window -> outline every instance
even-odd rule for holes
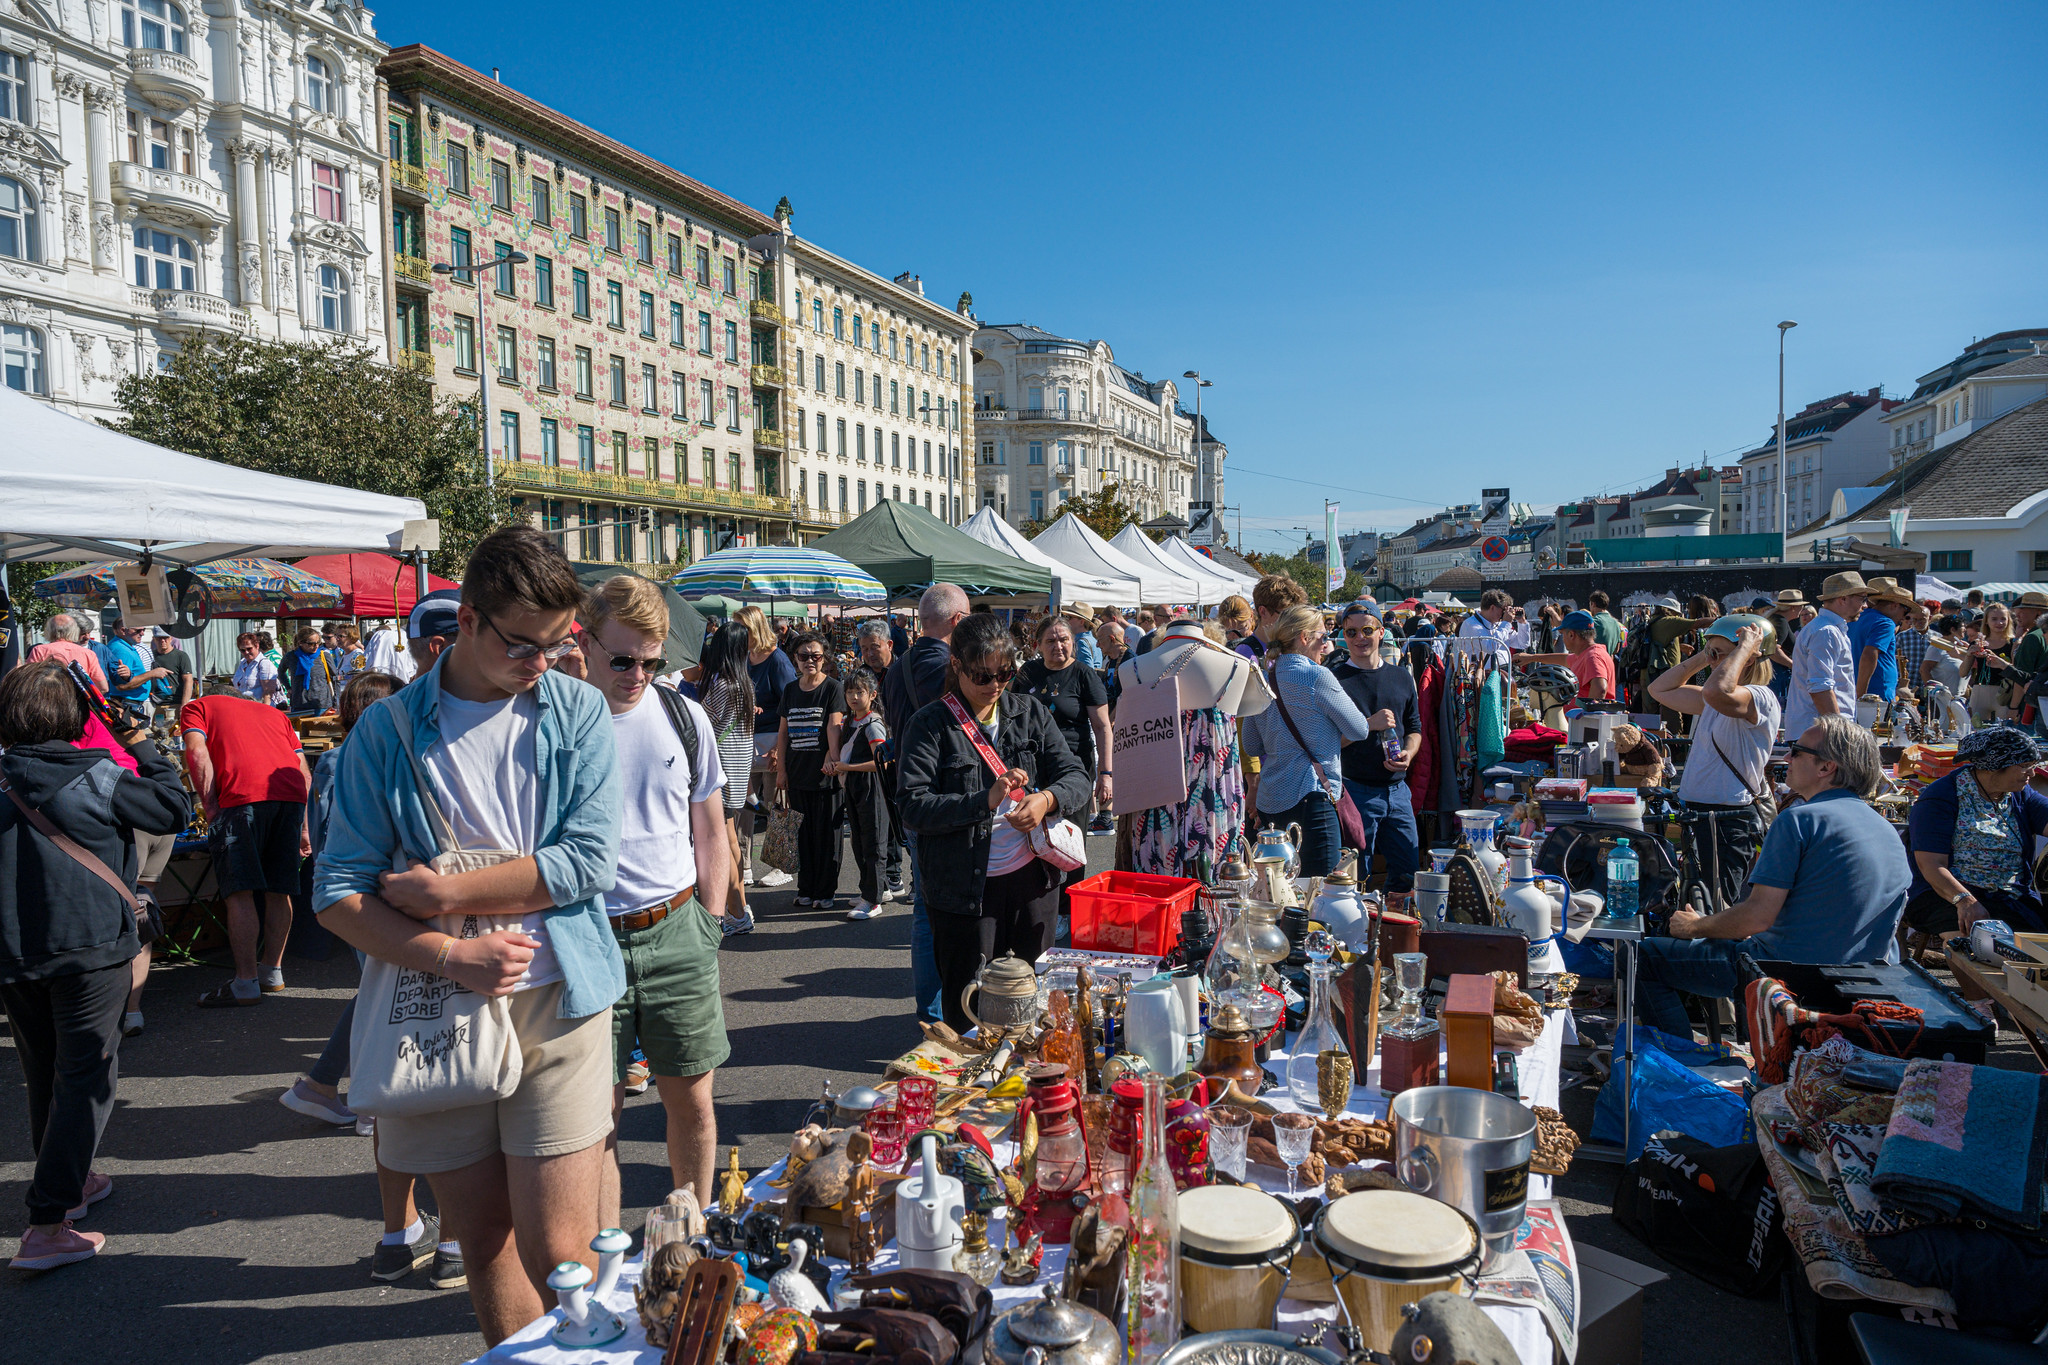
[[[931,368],[931,358],[928,344],[920,344],[919,348],[921,368],[929,374]]]
[[[1041,520],[1044,516],[1044,490],[1030,490],[1030,516],[1032,520]]]
[[[494,287],[497,293],[510,297],[515,295],[515,280],[513,263],[508,259],[512,254],[512,247],[506,242],[495,242],[495,257],[500,263],[494,267]]]
[[[901,439],[899,433],[890,433],[891,467],[901,469]],[[879,444],[877,454],[879,455]]]
[[[575,392],[577,397],[588,400],[593,397],[593,355],[588,347],[577,346],[574,353],[575,369]]]
[[[899,414],[899,381],[891,380],[889,384],[889,392],[890,396],[889,409],[892,415]]]
[[[454,331],[454,367],[459,371],[474,373],[477,367],[475,324],[474,319],[466,315],[455,315],[453,319]]]
[[[842,399],[846,398],[846,368],[843,362],[834,362],[835,378],[835,396]]]
[[[451,193],[467,196],[470,192],[469,181],[468,150],[461,142],[451,136],[446,145],[446,171],[447,187]]]
[[[192,175],[194,167],[194,141],[191,129],[174,126],[162,119],[148,118],[133,109],[126,112],[128,159],[137,164],[145,164],[155,169],[175,169]]]
[[[26,123],[30,121],[28,100],[30,91],[29,58],[17,53],[0,50],[0,120]]]
[[[651,292],[641,291],[639,295],[640,333],[643,337],[651,339],[655,337],[656,318],[654,297]]]
[[[880,373],[876,373],[873,377],[873,405],[879,410],[882,404],[882,390],[883,380]]]
[[[550,258],[537,255],[533,257],[535,285],[535,301],[537,305],[550,308],[554,307],[553,265]]]
[[[679,277],[682,273],[682,249],[680,237],[671,233],[667,238],[667,251],[668,271],[670,275]]]
[[[712,353],[712,329],[710,313],[699,310],[697,317],[697,330],[698,334],[697,347],[699,353],[708,356]]]
[[[344,220],[344,191],[341,168],[316,161],[313,165],[314,184],[313,189],[315,215],[329,221],[340,222]]]
[[[128,47],[171,51],[182,54],[186,52],[186,32],[184,11],[168,0],[126,0],[121,9],[122,41]]]
[[[821,355],[814,358],[815,390],[821,394],[826,393],[825,368],[825,358]]]
[[[812,319],[813,331],[820,334],[824,332],[823,312],[824,306],[823,301],[814,299],[812,306]]]
[[[470,233],[465,229],[456,228],[450,230],[450,263],[453,268],[452,278],[462,284],[474,284],[475,278],[470,268],[472,264],[472,247]]]
[[[923,473],[928,477],[932,475],[932,446],[928,440],[923,443]]]
[[[830,508],[828,476],[821,471],[818,475],[818,505],[821,511]]]
[[[42,394],[46,392],[44,373],[42,336],[38,331],[19,325],[0,325],[0,371],[8,388],[31,394]]]
[[[711,258],[709,248],[701,245],[695,247],[695,264],[696,282],[701,286],[708,287],[712,284],[711,273]]]
[[[556,418],[542,418],[539,423],[541,444],[540,453],[542,463],[552,467],[559,462],[559,426]]]
[[[839,476],[838,481],[838,508],[842,516],[848,512],[848,480],[846,476]]]
[[[817,433],[816,442],[816,448],[821,455],[827,452],[827,415],[820,411],[816,418]]]
[[[511,169],[505,162],[494,159],[491,164],[491,195],[493,206],[508,211],[511,207]]]
[[[580,557],[586,560],[596,560],[602,555],[602,531],[599,523],[597,507],[594,503],[585,502],[579,504],[579,527],[587,528],[578,533]]]
[[[542,530],[559,531],[564,527],[564,503],[557,499],[547,499],[542,501]]]
[[[554,338],[542,337],[537,339],[537,386],[543,390],[554,391],[557,385],[556,343]]]
[[[606,206],[604,210],[604,243],[607,250],[617,254],[622,251],[622,226],[620,213],[617,208]]]
[[[517,412],[503,409],[500,413],[501,433],[501,458],[508,460],[516,460],[520,458],[520,418]]]
[[[536,224],[547,226],[552,224],[551,201],[551,187],[544,177],[536,175],[532,179],[532,219]]]
[[[737,297],[737,282],[735,260],[730,257],[724,257],[722,261],[722,275],[721,282],[722,292],[728,297]]]
[[[740,456],[736,453],[729,452],[727,456],[727,465],[728,487],[737,490],[742,488],[742,468]]]
[[[572,192],[569,197],[569,228],[571,236],[580,240],[587,239],[588,232],[587,213],[587,202],[584,196]]]
[[[837,443],[836,454],[842,459],[846,458],[848,452],[846,419],[840,417],[836,422]]]
[[[191,291],[195,289],[195,253],[189,239],[138,224],[134,230],[134,282],[139,287],[161,290]]]
[[[929,390],[924,390],[922,394],[920,413],[922,420],[927,424],[932,423],[932,413],[931,394]]]
[[[1033,466],[1042,466],[1044,462],[1044,444],[1040,441],[1033,441],[1028,443],[1027,450],[1027,464]]]
[[[635,552],[636,528],[630,520],[624,519],[630,514],[628,509],[619,509],[617,514],[621,519],[614,525],[615,555],[620,562],[633,562],[637,557]],[[621,434],[618,439],[622,443],[626,438]]]
[[[898,346],[898,333],[892,328],[888,333],[889,356],[893,360],[899,359]]]
[[[679,420],[687,419],[687,380],[684,374],[672,371],[671,380],[671,393],[672,415]]]
[[[738,363],[740,359],[737,328],[736,322],[729,320],[724,323],[725,357],[729,363]]]
[[[852,344],[857,349],[863,348],[864,342],[864,337],[861,314],[855,313],[852,318]]]
[[[626,383],[624,358],[614,354],[608,359],[609,400],[613,405],[623,407],[626,403]]]
[[[617,474],[628,474],[627,455],[627,447],[628,439],[626,433],[614,431],[611,440],[612,449],[611,472]]]
[[[844,316],[843,309],[835,306],[832,313],[833,321],[833,334],[835,339],[844,340],[845,336]]]
[[[726,407],[727,429],[736,431],[740,429],[739,416],[740,411],[739,390],[736,386],[727,386],[726,391]]]
[[[879,322],[870,323],[872,349],[879,355],[882,348],[881,335],[881,326]]]
[[[670,344],[679,347],[687,345],[687,329],[683,305],[672,301],[669,305]]]
[[[651,225],[644,221],[637,221],[635,228],[636,257],[643,264],[651,265],[653,261],[653,238]]]
[[[641,368],[642,378],[642,410],[647,413],[659,415],[658,372],[656,366],[644,363]]]
[[[1929,571],[1936,573],[1947,571],[1972,572],[1973,551],[1935,551],[1930,554]]]
[[[702,483],[707,487],[716,487],[716,458],[714,449],[708,448],[702,448],[701,459]]]
[[[1033,411],[1042,411],[1044,407],[1044,392],[1042,387],[1032,386],[1027,391],[1027,408]]]
[[[2031,567],[2030,581],[2040,582],[2048,580],[2048,551],[2032,551],[2031,556]]]
[[[865,464],[867,459],[866,442],[866,428],[864,423],[857,423],[855,428],[856,444],[856,461]]]
[[[596,468],[594,429],[587,425],[580,425],[577,430],[577,469],[586,472],[594,472]]]
[[[0,256],[30,261],[40,260],[38,216],[35,206],[21,182],[7,177],[0,177]]]
[[[616,281],[606,281],[607,309],[607,320],[609,327],[624,330],[623,297],[622,283]]]
[[[713,382],[707,379],[699,380],[699,421],[706,427],[715,425],[715,391]]]
[[[591,318],[590,285],[588,272],[581,268],[572,268],[572,314],[579,318],[587,319]]]
[[[496,362],[498,375],[501,379],[516,381],[518,377],[517,342],[517,332],[513,326],[499,325],[496,329],[497,358]]]

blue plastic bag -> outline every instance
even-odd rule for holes
[[[1728,1056],[1726,1049],[1712,1049],[1640,1024],[1636,1028],[1637,1049],[1630,1100],[1629,1142],[1623,1160],[1635,1161],[1652,1132],[1673,1130],[1716,1148],[1744,1143],[1752,1133],[1747,1102],[1691,1070],[1688,1063],[1712,1063]],[[1597,1097],[1592,1134],[1593,1142],[1620,1144],[1623,1134],[1620,1070],[1610,1075]]]

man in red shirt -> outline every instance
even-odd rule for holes
[[[1617,673],[1612,657],[1594,636],[1594,617],[1581,609],[1565,615],[1559,624],[1558,634],[1566,652],[1561,654],[1525,654],[1518,656],[1518,662],[1529,664],[1562,664],[1570,669],[1579,682],[1578,699],[1587,702],[1612,702],[1618,700]]]
[[[291,896],[297,888],[300,858],[311,855],[304,814],[311,781],[298,736],[282,711],[233,695],[213,695],[189,701],[179,713],[188,770],[206,812],[217,889],[226,901],[235,979],[200,996],[200,1008],[256,1005],[261,995],[284,990],[281,963],[291,923]],[[259,896],[268,893],[259,921]],[[259,969],[259,929],[263,960]]]

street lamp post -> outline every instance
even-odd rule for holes
[[[1789,563],[1789,536],[1786,522],[1787,508],[1786,430],[1784,393],[1785,353],[1785,338],[1788,331],[1798,325],[1795,321],[1781,321],[1778,325],[1779,338],[1777,448],[1777,489],[1778,495],[1777,522],[1781,536],[1781,563]]]
[[[486,358],[495,343],[495,332],[491,325],[488,312],[488,291],[478,276],[479,266],[474,262],[461,266],[449,263],[434,263],[432,272],[439,275],[459,277],[467,272],[478,291],[479,305],[477,345],[480,353],[476,358],[479,377],[480,413],[480,434],[486,472],[487,502],[494,506],[494,468],[490,450],[489,423],[491,415],[489,393],[490,373],[496,357]],[[491,269],[505,268],[524,263],[529,259],[525,253],[505,248],[492,258]]]
[[[1190,369],[1184,372],[1184,378],[1195,380],[1196,421],[1195,440],[1198,470],[1198,483],[1202,500],[1209,504],[1213,535],[1213,523],[1218,514],[1213,489],[1213,480],[1208,466],[1209,454],[1207,450],[1201,412],[1202,389],[1213,386],[1213,382],[1202,377],[1198,371]]]

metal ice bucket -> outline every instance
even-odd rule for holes
[[[1531,1110],[1509,1096],[1463,1087],[1433,1086],[1406,1090],[1390,1103],[1396,1127],[1396,1168],[1399,1178],[1412,1190],[1448,1203],[1469,1215],[1479,1227],[1490,1260],[1511,1250],[1524,1213],[1537,1121]]]

